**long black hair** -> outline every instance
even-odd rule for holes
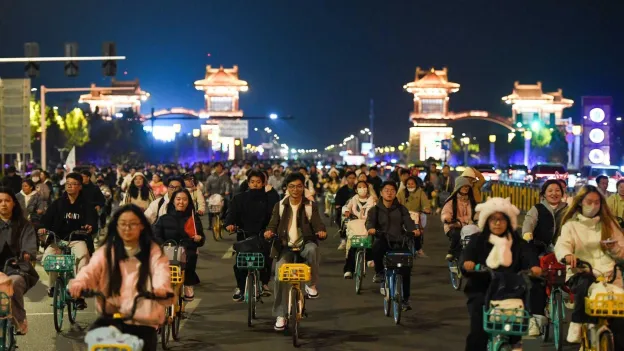
[[[178,190],[173,193],[167,206],[167,214],[174,214],[178,211],[175,208],[175,197],[180,193],[185,193],[188,198],[188,205],[185,211],[179,214],[183,217],[187,217],[192,216],[190,215],[196,211],[194,205],[193,200],[190,193],[186,188],[181,188],[183,189]]]
[[[139,239],[139,252],[135,257],[140,261],[139,272],[139,276],[136,288],[137,292],[142,293],[146,292],[148,278],[151,276],[150,267],[150,258],[152,245],[155,241],[150,224],[140,208],[132,203],[121,207],[114,214],[108,226],[108,230],[107,237],[103,240],[106,244],[106,257],[108,265],[109,280],[108,289],[108,296],[119,296],[122,283],[122,276],[119,263],[128,258],[123,241],[119,235],[118,230],[118,222],[121,215],[126,212],[131,212],[138,217],[143,227]]]
[[[141,175],[137,175],[135,174],[128,189],[128,192],[132,199],[138,199],[140,193],[140,197],[142,200],[146,200],[150,198],[149,197],[151,189],[147,180],[145,176]],[[137,176],[143,178],[143,184],[141,188],[138,188],[134,183],[134,181]]]
[[[459,194],[459,190],[455,192],[454,193],[447,201],[452,201],[452,221],[455,221],[457,218],[457,197]],[[475,209],[477,204],[474,195],[472,187],[469,187],[468,196],[470,202],[471,212],[471,216],[474,217],[475,215]]]
[[[14,192],[10,188],[4,187],[0,187],[0,194],[7,194],[11,198],[14,205],[12,210],[11,217],[11,225],[12,229],[11,236],[11,243],[10,247],[14,254],[20,254],[20,250],[19,243],[21,242],[20,237],[24,227],[27,225],[31,225],[25,217],[21,206],[18,201]]]

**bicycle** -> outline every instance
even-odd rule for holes
[[[521,337],[528,334],[529,320],[532,318],[530,312],[524,308],[503,308],[495,306],[487,307],[489,303],[489,298],[486,298],[486,303],[483,307],[483,327],[485,332],[489,335],[488,346],[488,351],[513,351],[513,346],[510,342],[510,336],[517,336]],[[495,280],[495,272],[487,266],[482,266],[478,263],[475,267],[475,272],[480,273],[488,273],[492,276],[492,280]],[[528,271],[522,271],[518,273],[524,276],[527,287],[527,296],[531,285],[528,275]],[[525,305],[529,298],[525,296]]]
[[[356,294],[360,294],[361,289],[363,280],[366,275],[366,251],[372,247],[372,238],[368,236],[352,236],[350,239],[350,247],[356,249],[355,258],[355,269],[354,273],[355,287]]]
[[[54,288],[53,300],[52,304],[54,317],[54,325],[57,332],[61,333],[64,320],[63,316],[65,307],[67,307],[67,312],[69,321],[72,325],[76,323],[77,311],[76,300],[71,297],[67,289],[68,282],[76,276],[75,268],[76,258],[71,252],[70,243],[75,236],[88,236],[87,232],[83,230],[78,230],[71,232],[67,240],[61,240],[54,232],[46,230],[46,236],[53,238],[55,244],[61,252],[61,254],[52,254],[47,256],[43,263],[44,269],[47,273],[56,272],[58,275],[55,281]]]
[[[261,295],[262,287],[260,279],[260,270],[264,268],[265,262],[263,253],[246,253],[242,252],[237,254],[236,262],[239,269],[243,269],[248,271],[245,286],[245,292],[244,297],[245,301],[248,305],[248,310],[247,321],[248,327],[252,327],[252,322],[256,317],[256,310],[257,302],[262,302]]]
[[[222,196],[218,194],[214,194],[207,200],[208,204],[208,210],[212,226],[213,237],[216,242],[223,238],[222,233],[223,226],[221,218],[221,214],[223,210],[224,203],[222,202],[224,201]]]
[[[174,293],[169,293],[164,297],[159,297],[150,292],[137,294],[133,301],[133,303],[130,314],[125,316],[120,313],[116,313],[110,314],[106,312],[106,297],[100,292],[92,290],[86,290],[81,293],[81,297],[86,298],[92,298],[90,297],[100,298],[102,302],[101,316],[106,324],[114,326],[121,331],[125,321],[129,321],[133,319],[137,308],[137,303],[140,298],[159,301],[160,300],[167,300],[174,297]],[[88,343],[89,351],[103,351],[107,350],[124,351],[137,351],[131,345],[116,343],[103,343],[99,342],[95,343],[89,343],[89,334],[98,329],[99,328],[95,328],[86,333],[85,340]]]
[[[335,201],[336,194],[332,194],[328,193],[326,196],[327,199],[330,207],[330,212],[329,216],[330,220],[330,227],[333,227],[336,214],[336,210]]]
[[[460,266],[461,264],[458,255],[454,255],[453,259],[447,262],[450,276],[450,280],[451,284],[454,289],[459,291],[461,289],[462,285],[463,276],[462,271]],[[468,237],[461,240],[462,248],[466,247],[471,237]],[[451,224],[454,222],[445,222],[445,224]],[[455,223],[460,223],[459,221],[455,221]]]
[[[615,350],[613,334],[609,327],[608,319],[613,318],[624,318],[624,294],[610,293],[598,293],[592,297],[585,297],[585,313],[591,317],[595,317],[599,320],[590,328],[587,323],[583,323],[581,327],[581,340],[582,350],[587,351],[611,351]],[[597,283],[605,282],[610,284],[614,282],[617,275],[617,269],[624,274],[624,269],[620,264],[616,264],[613,276],[608,281],[603,274],[595,278]],[[590,263],[577,258],[577,267],[585,267],[589,274],[593,274],[593,268]]]
[[[180,244],[173,240],[168,240],[163,245],[165,248],[167,245],[175,247],[174,252],[177,252],[174,256],[174,260],[170,260],[170,266],[169,264],[171,284],[176,298],[172,305],[166,307],[165,314],[165,319],[160,329],[161,345],[164,350],[169,350],[169,337],[172,336],[175,341],[179,341],[180,337],[180,327],[184,309],[183,291],[184,273],[184,266],[185,262],[180,262],[177,254]]]
[[[0,292],[0,351],[13,351],[17,349],[16,334],[16,322],[14,322],[11,310],[11,296],[3,292]],[[5,263],[3,272],[6,272],[9,265],[17,264],[18,258],[14,257],[8,259]]]
[[[409,250],[409,243],[412,239],[404,234],[403,241],[400,246],[392,244],[388,238],[388,233],[377,231],[375,235],[380,235],[384,236],[388,243],[389,251],[384,256],[383,261],[385,269],[384,290],[384,313],[386,317],[390,316],[391,305],[392,306],[393,318],[396,325],[400,324],[403,299],[403,277],[399,270],[402,268],[411,268],[413,264],[413,255],[411,251],[405,251],[406,245]]]
[[[289,247],[289,249],[294,255],[294,262],[285,264],[280,267],[278,273],[278,281],[291,284],[288,295],[288,310],[287,323],[292,336],[293,346],[299,348],[299,324],[302,318],[307,317],[305,309],[305,296],[300,284],[311,280],[311,267],[303,263],[299,263],[301,249],[297,247]]]

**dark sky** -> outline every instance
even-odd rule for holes
[[[399,143],[407,139],[412,98],[401,87],[413,79],[416,65],[425,68],[449,66],[449,80],[462,84],[461,90],[451,97],[451,110],[481,109],[502,115],[512,114],[499,98],[510,93],[514,82],[533,83],[541,79],[547,91],[563,88],[564,95],[577,101],[576,109],[567,110],[566,117],[579,115],[580,97],[584,95],[612,95],[619,108],[624,93],[623,36],[624,0],[519,1],[473,0],[420,1],[416,0],[219,0],[123,0],[0,0],[0,57],[23,56],[23,42],[39,41],[43,56],[62,55],[64,41],[77,41],[80,55],[99,55],[103,41],[117,41],[119,54],[130,58],[119,65],[118,79],[139,78],[143,88],[153,95],[143,110],[183,106],[198,109],[203,106],[202,93],[194,89],[193,82],[204,77],[205,64],[229,66],[239,64],[241,78],[249,82],[251,91],[241,96],[241,105],[247,115],[265,115],[272,112],[297,116],[295,121],[254,123],[258,127],[271,126],[288,145],[307,148],[320,147],[336,142],[368,125],[369,98],[375,99],[376,125],[376,144]],[[97,63],[82,63],[80,76],[74,79],[64,78],[61,64],[43,64],[41,75],[33,84],[51,86],[84,86],[90,83],[107,84]],[[22,64],[0,65],[0,77],[16,77],[22,74]]]

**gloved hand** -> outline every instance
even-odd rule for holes
[[[533,240],[533,233],[530,233],[528,232],[523,234],[523,239],[528,242],[532,240]]]

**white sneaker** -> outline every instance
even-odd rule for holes
[[[337,250],[345,250],[346,248],[346,240],[342,239],[339,246],[338,246]]]
[[[315,286],[312,287],[307,285],[305,287],[305,291],[310,299],[314,299],[318,298],[318,292]]]
[[[276,323],[275,321],[274,329],[277,331],[282,331],[285,329],[286,325],[286,318],[281,316],[276,318]]]
[[[528,336],[533,337],[539,336],[541,334],[539,326],[535,317],[534,317],[529,320],[528,335]]]
[[[367,262],[367,266],[370,268],[374,268],[375,266],[375,264],[373,260]]]
[[[384,296],[386,295],[385,292],[385,287],[382,285],[380,288],[380,294]]]
[[[569,326],[567,337],[567,342],[569,343],[573,343],[577,344],[581,342],[581,328],[582,324],[573,322],[571,322]]]
[[[345,272],[344,275],[344,279],[352,279],[352,273],[350,272]]]

